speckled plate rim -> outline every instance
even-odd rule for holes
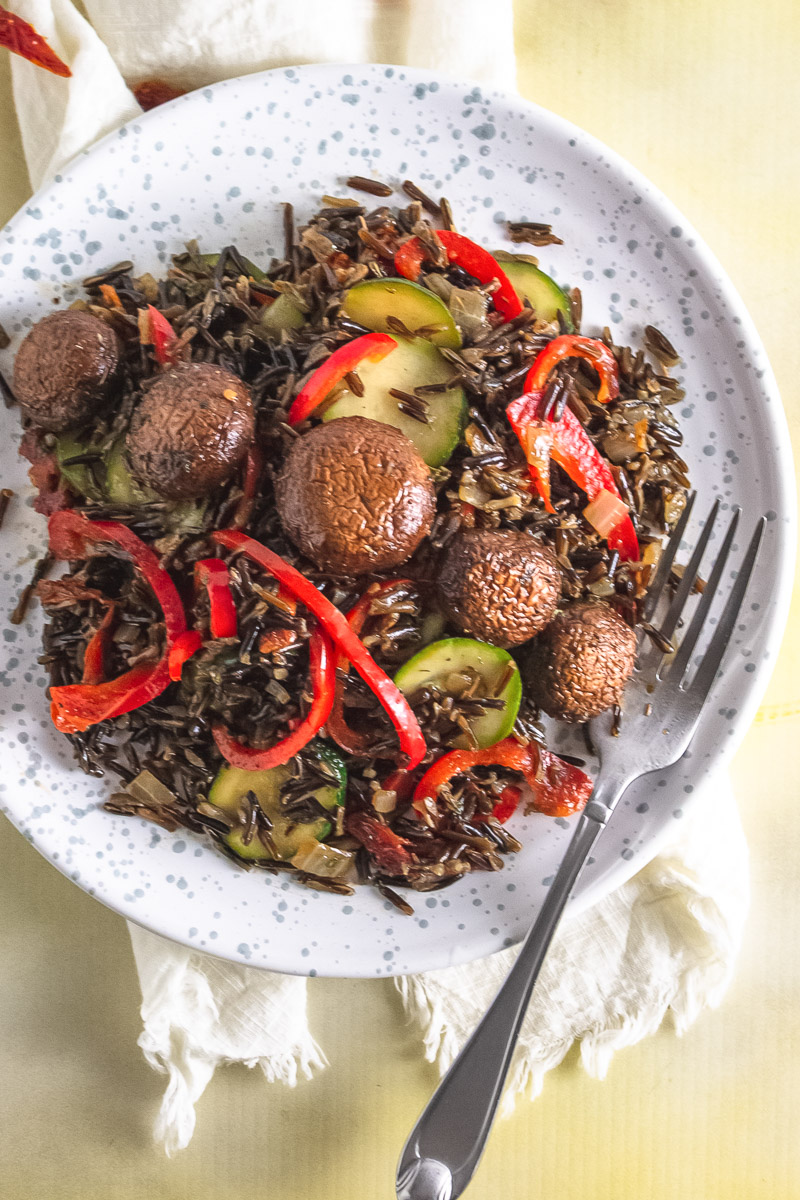
[[[740,297],[718,261],[688,220],[660,190],[614,151],[576,125],[534,103],[486,89],[483,97],[491,102],[498,119],[525,111],[533,120],[545,139],[580,140],[581,149],[594,155],[645,199],[662,230],[678,227],[692,247],[692,254],[717,288],[748,349],[761,367],[760,389],[772,400],[765,419],[771,424],[777,450],[775,466],[784,524],[778,535],[781,551],[774,575],[774,600],[762,641],[765,652],[748,684],[726,740],[703,755],[719,771],[727,765],[751,722],[766,687],[786,622],[794,570],[795,540],[794,469],[786,421],[776,383],[760,338]],[[416,948],[414,962],[405,964],[336,961],[323,950],[315,952],[313,967],[299,959],[296,951],[255,958],[241,952],[231,938],[203,949],[220,957],[287,973],[360,977],[419,971],[471,960],[500,949],[524,936],[526,921],[518,922],[513,937],[502,940],[476,931],[448,948],[447,959],[443,962],[441,942],[434,939],[428,948]],[[344,71],[379,78],[390,74],[425,91],[482,93],[476,85],[436,76],[424,71],[378,65],[312,65],[290,69],[293,73],[329,86],[339,86]],[[673,834],[673,826],[666,821],[631,858],[621,858],[597,879],[583,878],[569,907],[574,914],[598,901],[641,869]],[[142,920],[134,905],[123,900],[120,887],[96,886],[96,881],[82,877],[77,884],[115,911],[130,920],[196,950],[198,943],[182,933],[167,912],[160,921]],[[217,95],[234,86],[258,87],[289,73],[285,68],[221,82],[201,91]],[[199,105],[201,92],[194,92],[127,124],[154,131],[166,113],[183,105]],[[80,172],[121,135],[116,130],[71,161],[61,173]],[[26,210],[46,202],[54,185],[44,185],[4,229],[5,234],[27,222]],[[39,840],[27,833],[34,846],[69,878],[68,867],[53,854],[64,838]],[[2,808],[20,829],[8,804]]]

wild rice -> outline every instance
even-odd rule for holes
[[[6,488],[0,489],[0,528],[1,528],[11,499],[13,498],[15,494],[12,489]]]
[[[441,219],[443,215],[441,206],[420,189],[416,184],[409,180],[405,180],[402,185],[402,189],[409,198],[419,203],[425,211],[437,219]]]
[[[338,578],[309,567],[286,540],[275,514],[272,475],[299,431],[288,426],[285,414],[298,389],[337,347],[369,330],[341,315],[342,292],[356,280],[392,274],[394,253],[407,236],[420,236],[429,256],[425,271],[446,286],[476,290],[475,280],[449,263],[426,213],[452,229],[452,212],[406,180],[407,207],[396,213],[381,204],[371,211],[351,199],[326,196],[322,210],[296,233],[291,205],[284,206],[286,244],[260,284],[248,282],[247,268],[235,247],[226,247],[211,267],[191,243],[162,280],[134,276],[132,264],[121,263],[91,278],[92,305],[107,318],[135,322],[137,310],[152,302],[170,319],[189,358],[224,365],[244,378],[251,390],[268,468],[246,531],[298,566],[341,610],[348,611],[365,589],[365,581]],[[350,895],[351,881],[324,879],[275,858],[271,821],[253,795],[244,797],[239,814],[224,813],[207,799],[222,760],[211,730],[221,721],[251,746],[271,746],[308,712],[308,642],[313,624],[264,572],[237,555],[227,555],[239,621],[238,638],[210,642],[184,667],[184,679],[149,705],[70,737],[79,765],[92,776],[111,770],[127,788],[144,770],[169,783],[170,799],[160,804],[127,791],[114,793],[108,806],[170,827],[176,823],[202,833],[234,858],[224,839],[232,827],[264,850],[251,869],[291,872],[308,887]],[[519,393],[532,361],[555,333],[528,308],[511,321],[483,321],[458,351],[441,349],[453,372],[444,382],[390,390],[400,412],[425,424],[448,389],[462,385],[471,404],[464,442],[434,475],[438,508],[431,536],[403,569],[413,582],[374,592],[360,637],[381,667],[392,675],[422,644],[425,617],[434,607],[437,551],[466,527],[528,531],[554,549],[562,566],[564,599],[604,596],[634,626],[639,619],[645,569],[631,571],[582,520],[585,498],[560,469],[552,470],[553,513],[546,513],[531,494],[525,459],[505,417],[505,404]],[[394,806],[381,784],[396,767],[396,735],[382,708],[356,674],[339,674],[344,720],[370,745],[369,757],[351,756],[347,798],[329,842],[354,856],[354,876],[373,885],[402,912],[411,908],[394,888],[428,891],[449,886],[471,870],[496,870],[521,844],[491,816],[496,796],[517,774],[478,768],[443,789],[435,820],[420,821],[396,792]],[[683,392],[664,370],[654,371],[643,353],[616,346],[608,329],[603,336],[619,364],[620,396],[607,404],[597,403],[597,374],[588,363],[559,365],[547,389],[553,419],[570,406],[598,445],[619,448],[611,469],[646,547],[679,513],[686,484],[678,429],[669,409]],[[171,504],[124,505],[86,501],[87,516],[121,521],[158,548],[168,569],[190,590],[193,563],[213,550],[205,534],[231,520],[242,494],[238,480],[210,497],[193,531],[170,528]],[[84,587],[113,599],[120,609],[111,654],[115,674],[161,651],[164,625],[148,591],[122,561],[101,557],[79,565]],[[506,677],[486,696],[477,677],[409,696],[429,748],[426,764],[454,745],[475,744],[474,721],[501,706]],[[55,684],[80,682],[87,636],[99,623],[99,602],[89,598],[49,612],[42,658]],[[124,433],[139,397],[158,376],[152,357],[134,338],[126,343],[125,382],[119,411],[98,416],[86,444],[104,449]],[[413,863],[395,878],[342,824],[348,812],[363,807],[409,843]],[[315,791],[332,780],[314,754],[300,753],[280,797],[281,811],[297,821],[321,815]],[[286,294],[306,312],[306,325],[268,344],[259,332],[259,301]],[[524,702],[512,734],[524,745],[544,739],[538,715]],[[516,222],[517,240],[555,240],[549,225]],[[111,279],[124,309],[110,315],[96,290]],[[411,339],[421,333],[391,315],[387,324],[395,336]],[[581,292],[572,289],[569,316],[580,327]],[[357,396],[366,390],[355,370],[342,381]],[[77,451],[73,465],[92,466],[95,450]],[[20,602],[17,619],[47,564],[45,560]],[[387,186],[367,179],[372,195],[388,196]],[[371,796],[386,793],[377,813]],[[341,387],[325,400],[335,404]]]
[[[561,245],[564,241],[554,234],[549,223],[527,222],[507,222],[507,227],[510,240],[516,243],[528,243],[538,247],[554,244]]]
[[[0,393],[2,396],[5,407],[8,408],[14,407],[17,403],[16,397],[4,374],[0,370]]]
[[[644,330],[645,346],[665,367],[676,366],[680,361],[680,357],[665,335],[653,325],[646,325]]]
[[[359,176],[351,176],[346,180],[347,186],[367,193],[379,197],[387,197],[392,195],[393,191],[392,187],[379,181]]]

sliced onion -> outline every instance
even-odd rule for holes
[[[606,489],[601,489],[595,498],[583,511],[583,516],[601,537],[605,538],[628,514],[629,510],[622,500]]]
[[[300,849],[291,860],[293,866],[308,873],[328,878],[338,878],[347,873],[351,867],[354,857],[353,852],[345,851],[321,842],[310,842],[302,845]]]

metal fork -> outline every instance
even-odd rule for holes
[[[594,719],[590,729],[601,761],[597,781],[538,915],[507,978],[483,1018],[440,1083],[410,1135],[399,1161],[396,1182],[398,1200],[455,1200],[469,1183],[486,1143],[521,1026],[540,968],[574,885],[596,841],[625,790],[638,777],[674,764],[687,750],[735,627],[763,537],[765,518],[759,520],[714,633],[693,672],[692,656],[718,593],[741,513],[734,509],[694,614],[676,652],[665,657],[657,642],[640,630],[636,672],[626,688],[624,725],[620,737],[611,736],[609,715]],[[713,507],[658,629],[663,638],[671,639],[678,628],[718,516],[719,501]],[[650,622],[666,596],[666,585],[692,509],[693,495],[663,552],[644,606],[644,620]]]

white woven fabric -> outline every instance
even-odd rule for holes
[[[410,63],[510,88],[514,82],[511,0],[459,0],[338,0],[336,29],[323,19],[328,0],[202,0],[84,0],[91,26],[67,0],[15,0],[14,9],[34,24],[73,69],[72,80],[57,79],[17,59],[13,63],[14,94],[32,186],[36,187],[74,154],[140,110],[126,84],[157,76],[187,88],[271,66],[308,61],[389,61]],[[506,1111],[524,1090],[536,1096],[545,1075],[578,1039],[587,1071],[602,1078],[614,1051],[653,1032],[670,1011],[679,1033],[707,1006],[719,1004],[734,967],[748,903],[747,851],[729,785],[718,779],[698,797],[677,841],[632,880],[588,913],[563,923],[547,961],[522,1036],[506,1093]],[[290,1084],[325,1065],[306,1020],[307,980],[267,973],[204,956],[131,926],[130,932],[142,989],[143,1033],[138,1041],[150,1063],[169,1077],[154,1134],[170,1153],[188,1144],[195,1126],[195,1103],[220,1063],[240,1061],[261,1067],[268,1079]],[[399,995],[409,1015],[418,1022],[426,1056],[444,1070],[490,1001],[516,952],[509,951],[472,964],[398,980]]]

